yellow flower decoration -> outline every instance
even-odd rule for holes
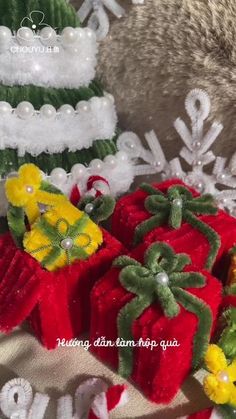
[[[40,214],[38,203],[50,206],[53,206],[68,199],[64,195],[56,194],[42,190],[41,187],[43,179],[42,178],[42,174],[39,168],[33,164],[25,164],[21,166],[18,172],[18,177],[10,178],[6,180],[5,187],[6,195],[8,200],[13,206],[17,207],[21,207],[24,209],[27,216],[30,224],[34,222]]]
[[[216,403],[221,405],[226,404],[236,407],[236,386],[233,384],[236,380],[236,359],[229,365],[228,364],[225,356],[221,348],[214,344],[209,346],[205,358],[205,363],[207,368],[211,373],[210,375],[206,376],[203,383],[205,392],[209,399]]]
[[[31,230],[25,234],[23,243],[25,250],[41,263],[47,270],[52,271],[72,263],[76,260],[82,260],[87,258],[94,253],[103,242],[103,237],[102,232],[98,226],[90,219],[88,215],[78,209],[68,202],[61,204],[48,211],[43,215],[32,225]]]

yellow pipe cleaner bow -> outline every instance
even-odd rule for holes
[[[61,203],[67,201],[67,197],[62,194],[58,194],[51,192],[47,190],[43,190],[43,177],[41,172],[39,168],[33,164],[25,164],[21,166],[18,172],[18,177],[10,178],[6,180],[5,187],[6,195],[8,200],[13,206],[23,208],[27,216],[29,223],[32,224],[40,215],[39,203],[41,204],[52,207]]]
[[[205,358],[205,363],[208,370],[211,374],[207,375],[204,380],[204,390],[209,399],[219,405],[225,405],[227,404],[236,407],[236,388],[235,384],[236,378],[236,358],[232,363],[228,363],[226,357],[224,353],[220,347],[214,344],[209,345]]]

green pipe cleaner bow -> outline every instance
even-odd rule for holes
[[[32,255],[44,250],[51,248],[52,249],[48,255],[42,260],[41,265],[45,267],[54,263],[58,257],[59,257],[64,253],[66,256],[67,261],[67,265],[71,265],[71,260],[75,258],[79,260],[85,260],[88,256],[85,250],[91,243],[92,241],[91,237],[86,233],[82,232],[89,218],[86,214],[71,226],[66,219],[62,218],[58,220],[55,226],[52,226],[45,218],[41,217],[36,226],[47,236],[50,241],[50,244],[41,247],[30,252]],[[87,239],[87,243],[83,247],[75,245],[75,240],[83,235]],[[70,240],[70,246],[66,247],[65,240]],[[66,227],[63,233],[61,232],[61,228],[63,225]],[[65,243],[65,246],[62,244]]]
[[[145,208],[153,216],[139,225],[137,225],[135,233],[135,244],[139,243],[142,239],[144,235],[151,231],[155,228],[162,225],[167,222],[171,228],[177,229],[181,227],[183,221],[187,222],[202,233],[208,240],[210,247],[209,254],[205,265],[206,269],[211,269],[220,247],[220,237],[213,229],[197,217],[197,215],[217,215],[217,210],[213,198],[210,194],[206,194],[199,197],[193,197],[192,193],[185,187],[181,185],[173,186],[170,187],[165,195],[160,191],[147,184],[142,184],[141,188],[150,195],[145,199]]]
[[[124,288],[136,296],[122,308],[118,316],[118,336],[125,341],[131,342],[133,338],[132,331],[133,322],[153,303],[158,302],[161,306],[165,315],[169,318],[178,316],[180,309],[179,303],[188,311],[195,314],[199,320],[198,329],[194,338],[193,361],[193,368],[196,369],[203,358],[209,342],[212,323],[212,314],[210,309],[205,302],[185,290],[187,288],[201,288],[205,286],[206,282],[205,278],[202,274],[195,272],[183,272],[183,270],[191,261],[189,257],[185,254],[175,254],[172,248],[165,243],[157,242],[149,247],[145,253],[144,258],[144,265],[127,256],[121,256],[115,260],[114,266],[122,268],[119,279]],[[132,347],[128,346],[119,348],[119,372],[123,377],[127,378],[132,374],[133,364],[133,354]]]
[[[81,199],[78,205],[78,208],[82,211],[83,211],[87,212],[87,208],[89,208],[88,214],[93,221],[97,224],[102,223],[100,222],[105,221],[113,214],[116,202],[114,198],[108,195],[103,195],[96,198],[90,195],[88,195]],[[89,204],[91,204],[90,208]]]

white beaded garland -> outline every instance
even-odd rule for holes
[[[164,272],[159,272],[161,273],[158,273],[155,277],[156,280],[159,284],[164,285],[168,285],[169,281],[169,279],[168,275]]]
[[[51,179],[51,182],[57,185],[61,185],[65,183],[67,180],[67,174],[65,170],[61,168],[57,168],[53,169],[50,175]]]
[[[10,104],[8,102],[0,101],[0,115],[8,115],[12,112],[12,108]]]
[[[55,117],[56,115],[56,110],[53,106],[49,104],[47,104],[43,105],[40,109],[40,115],[45,118],[50,119]]]
[[[75,112],[74,108],[72,108],[74,107],[68,104],[65,104],[61,106],[58,111],[61,115],[66,116],[70,116],[74,114]]]
[[[31,45],[33,41],[34,37],[34,33],[33,32],[30,28],[26,27],[21,27],[17,32],[17,38],[18,42],[22,45]]]
[[[51,27],[45,26],[40,32],[40,39],[43,44],[49,46],[53,46],[56,44],[57,38],[57,34],[55,30]]]
[[[67,28],[64,28],[61,35],[62,39],[62,43],[64,47],[67,47],[74,46],[76,41],[77,41],[78,37],[78,33],[77,32],[74,28],[70,27],[65,27]]]
[[[24,101],[20,103],[19,103],[15,111],[18,117],[25,120],[30,118],[32,117],[34,113],[34,109],[33,105],[29,102]]]
[[[84,177],[86,175],[87,171],[86,167],[82,164],[76,164],[72,167],[71,172],[71,173],[73,180],[77,181]]]

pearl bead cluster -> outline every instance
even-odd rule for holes
[[[13,35],[11,31],[8,27],[4,26],[0,26],[0,52],[4,52],[9,49],[12,40],[16,40],[20,45],[25,46],[31,46],[36,40],[40,40],[41,43],[46,46],[51,47],[58,45],[58,41],[65,49],[73,49],[77,46],[79,42],[84,40],[87,38],[96,39],[96,35],[94,31],[89,28],[77,28],[67,27],[63,29],[61,35],[58,35],[54,29],[48,26],[43,28],[40,32],[36,34],[31,28],[25,27],[20,28],[17,32]]]
[[[120,151],[115,155],[109,155],[105,157],[104,161],[99,159],[95,159],[91,161],[88,167],[84,166],[85,165],[79,163],[74,165],[71,170],[71,172],[69,175],[63,168],[56,168],[51,172],[49,176],[51,182],[59,187],[67,183],[69,177],[75,183],[93,174],[101,174],[104,170],[109,172],[113,169],[119,166],[120,163],[128,161],[128,155],[124,152]]]
[[[83,113],[87,113],[91,111],[91,105],[93,101],[99,100],[101,108],[107,108],[114,103],[114,99],[112,95],[108,94],[102,98],[98,98],[94,97],[87,102],[85,101],[80,101],[76,106],[75,110],[71,105],[67,104],[62,105],[57,111],[52,105],[46,104],[41,107],[39,111],[36,111],[31,103],[26,101],[20,102],[16,108],[12,108],[8,102],[0,101],[0,116],[8,115],[13,113],[21,119],[27,120],[31,118],[35,115],[39,115],[43,118],[48,119],[52,119],[59,116],[62,117],[68,117]]]

